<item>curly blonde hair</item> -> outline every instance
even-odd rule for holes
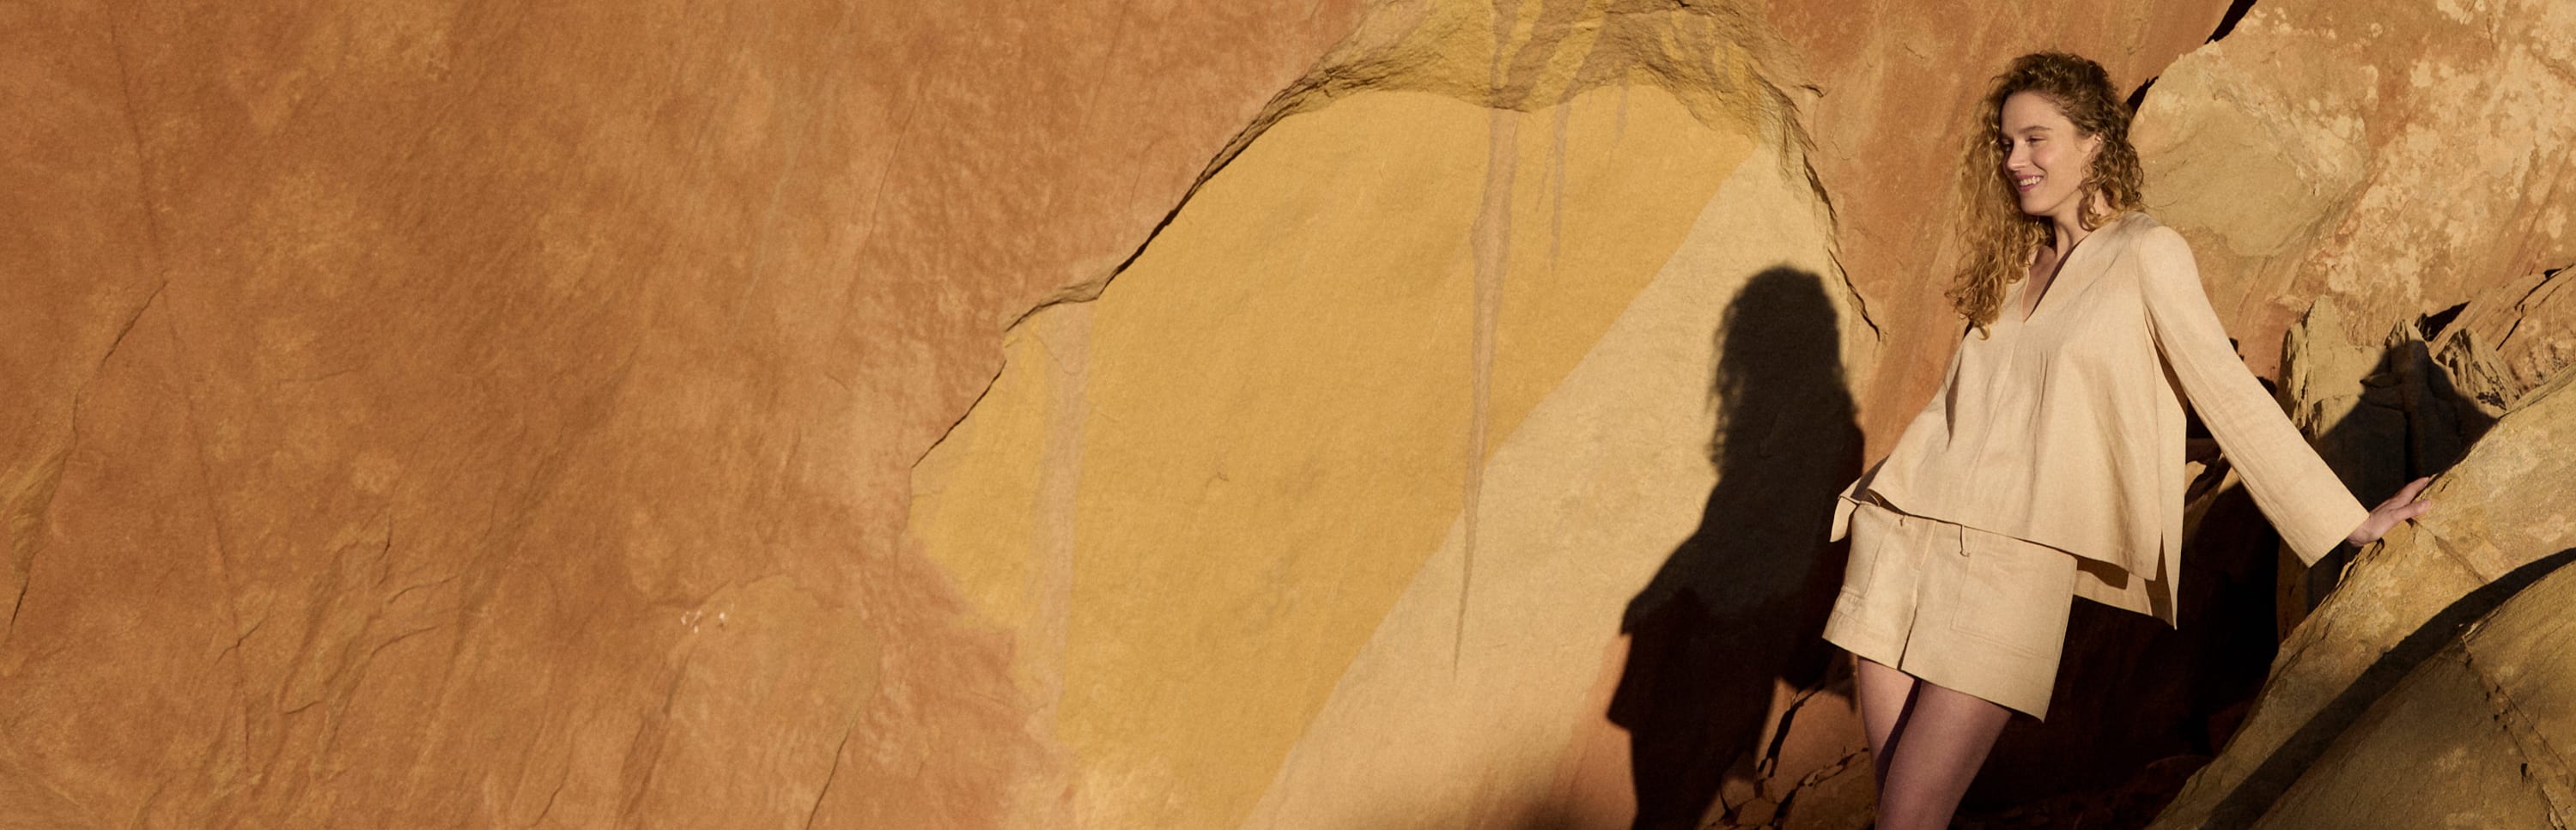
[[[2107,72],[2096,62],[2069,53],[2043,52],[2018,57],[1994,82],[1980,109],[1980,121],[1970,132],[1963,154],[1958,188],[1964,220],[1965,254],[1946,294],[1955,308],[1984,337],[1999,311],[2007,287],[2025,277],[2028,257],[2051,238],[2048,218],[2024,215],[2005,169],[2007,154],[2001,142],[2000,116],[2005,101],[2018,92],[2033,91],[2051,100],[2084,137],[2100,137],[2103,142],[2080,185],[2084,208],[2079,220],[2089,232],[2141,203],[2141,165],[2127,135],[2133,114],[2116,91]],[[2094,208],[2097,193],[2109,209],[2105,213]]]

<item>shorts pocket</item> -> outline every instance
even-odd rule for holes
[[[2072,601],[2072,562],[2068,555],[1969,528],[1964,532],[1953,606],[1952,627],[1958,632],[2025,655],[2054,656],[2061,652]]]
[[[1873,504],[1863,503],[1855,506],[1849,517],[1849,550],[1841,593],[1852,598],[1866,598],[1878,573],[1878,563],[1882,550],[1898,530],[1898,518],[1889,511]]]

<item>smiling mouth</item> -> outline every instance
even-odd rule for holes
[[[2027,192],[2035,187],[2042,177],[2035,176],[2024,178],[2016,179],[2015,184],[2017,191],[2022,192]]]

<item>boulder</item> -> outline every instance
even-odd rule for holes
[[[2425,347],[2457,398],[2475,408],[2463,419],[2479,429],[2501,416],[2524,396],[2576,361],[2576,290],[2567,290],[2576,281],[2563,266],[2532,274],[2493,289],[2462,307]]]
[[[2576,547],[2536,561],[2534,571],[2549,574],[2536,582],[2521,580],[2492,596],[2503,598],[2501,606],[2411,669],[2377,699],[2369,702],[2314,758],[2308,768],[2251,826],[2256,828],[2389,827],[2551,827],[2576,821],[2576,769],[2571,769],[2564,748],[2576,744],[2576,624],[2566,613],[2576,602]]]
[[[2257,374],[2273,375],[2286,331],[2317,297],[2335,297],[2348,342],[2377,343],[2393,321],[2434,314],[2523,276],[2576,260],[2576,205],[2558,196],[2576,154],[2576,11],[2551,0],[2445,3],[2270,0],[2254,5],[2226,36],[2172,62],[2145,98],[2132,136],[2146,166],[2149,210],[2190,239],[2214,304]]]
[[[1940,2],[1379,3],[1017,6],[792,2],[743,6],[44,5],[0,31],[11,186],[0,197],[0,552],[0,796],[9,824],[1016,827],[1862,827],[1871,775],[1837,656],[1816,638],[1843,560],[1822,538],[1831,493],[1889,441],[1936,381],[1958,330],[1940,294],[1952,252],[1945,199],[1976,91],[2014,53],[2072,48],[2135,84],[2232,24],[2221,0],[1963,12]],[[2079,619],[2068,678],[2060,716],[2008,735],[1977,795],[1979,816],[2124,816],[2226,741],[2168,818],[2324,815],[2401,742],[2486,697],[2507,726],[2461,739],[2498,759],[2558,740],[2552,634],[2539,621],[2446,643],[2565,545],[2566,414],[2568,206],[2571,10],[2538,0],[2425,5],[2265,0],[2224,38],[2162,69],[2138,124],[2153,211],[2194,239],[2215,301],[2258,372],[2304,312],[2284,396],[2330,454],[2370,461],[2402,440],[2409,467],[2357,466],[2356,490],[2443,465],[2439,513],[2369,552],[2282,651],[2260,703],[2240,704],[2269,651],[2270,543],[2217,457],[2194,470],[2191,632]],[[2468,762],[2444,772],[2483,802],[2567,815],[2563,770],[2527,788]]]
[[[2347,327],[2334,297],[2321,298],[2286,336],[2280,394],[2294,421],[2354,493],[2392,493],[2409,481],[2449,469],[2505,411],[2576,358],[2576,303],[2560,299],[2555,269],[2499,286],[2472,301],[2431,316],[2395,321],[2379,344],[2363,345],[2344,340]],[[2335,556],[2304,570],[2286,550],[2280,604],[2283,636],[2327,593],[2346,562]]]
[[[2562,552],[2576,545],[2576,494],[2563,485],[2576,477],[2576,457],[2563,451],[2576,437],[2576,394],[2565,393],[2576,374],[2564,374],[2527,394],[2424,492],[2435,509],[2361,552],[2336,590],[2286,640],[2246,722],[2218,757],[2195,777],[2154,824],[2155,828],[2244,827],[2262,819],[2309,775],[2333,771],[2331,748],[2410,675],[2481,617],[2566,561]],[[2456,771],[2472,778],[2485,773]]]

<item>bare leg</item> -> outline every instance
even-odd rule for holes
[[[1855,679],[1859,708],[1875,768],[1876,785],[1884,789],[1888,766],[1886,762],[1894,748],[1891,743],[1911,704],[1918,684],[1916,678],[1899,670],[1865,658],[1856,658],[1858,664]]]
[[[1876,830],[1937,830],[1946,826],[2011,714],[2009,709],[1970,695],[1925,682],[1918,683],[1900,730],[1889,738],[1900,746],[1888,756],[1879,756],[1881,783]]]

